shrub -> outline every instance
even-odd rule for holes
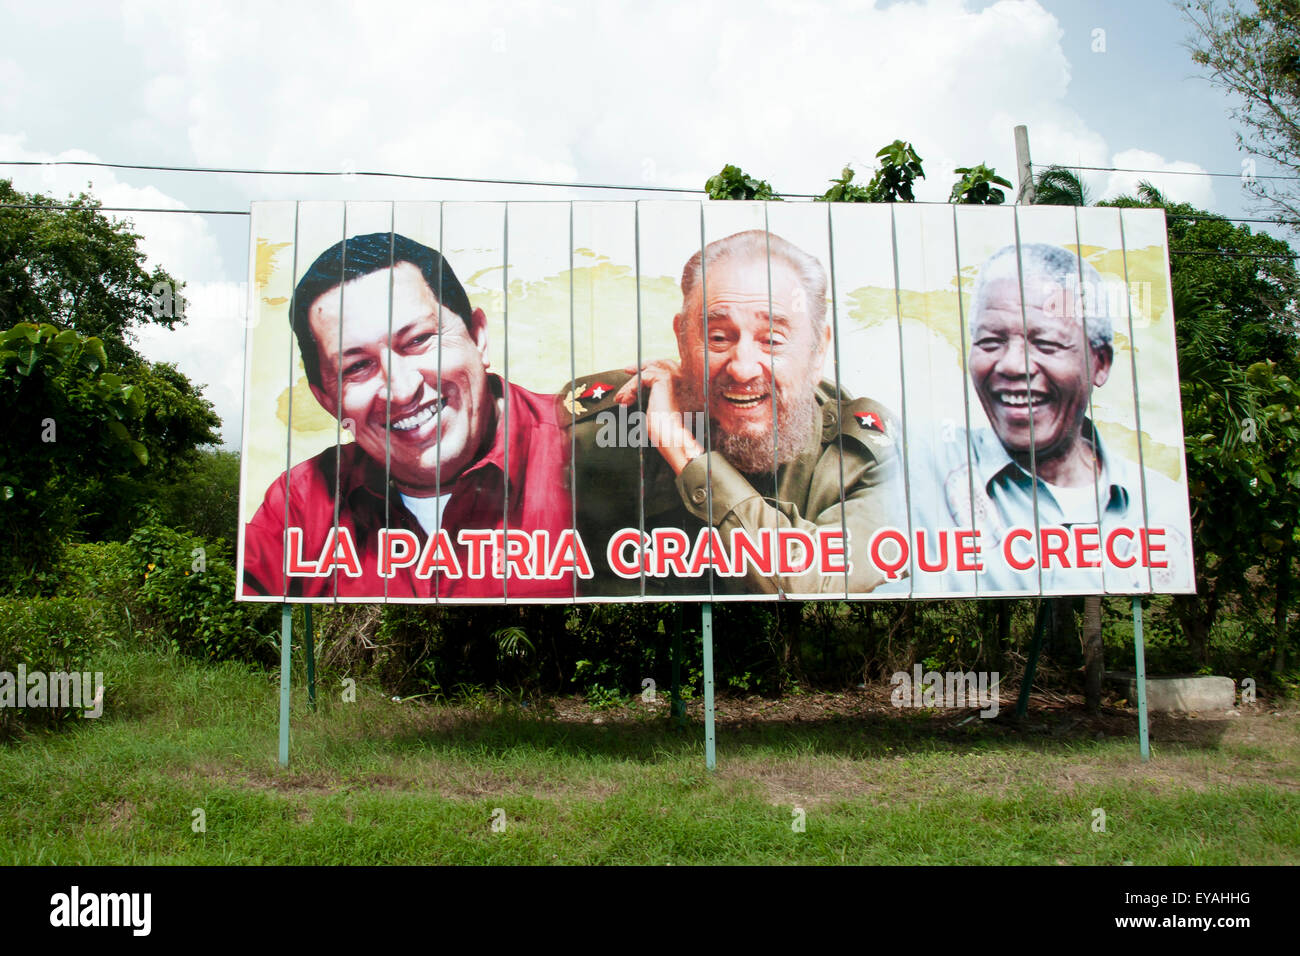
[[[205,659],[237,659],[269,663],[275,660],[277,645],[273,636],[278,622],[272,605],[235,603],[235,568],[224,545],[151,522],[136,530],[127,543],[138,582],[135,599],[142,613],[138,624],[149,628],[176,651]]]
[[[64,551],[58,567],[57,593],[63,596],[93,600],[102,613],[107,626],[111,624],[123,637],[131,635],[131,616],[139,610],[133,606],[137,596],[138,582],[131,548],[124,542],[71,543]]]
[[[68,597],[38,598],[0,597],[0,671],[17,676],[20,665],[28,672],[71,672],[85,670],[96,650],[112,637],[105,628],[101,609],[94,599]],[[21,724],[59,723],[66,714],[57,708],[20,708],[6,706],[0,709],[0,734],[9,735]]]

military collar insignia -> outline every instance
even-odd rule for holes
[[[885,432],[884,424],[881,417],[878,413],[871,411],[857,412],[854,415],[861,428],[875,431],[884,434]]]

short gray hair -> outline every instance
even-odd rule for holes
[[[827,278],[822,264],[813,256],[778,235],[762,230],[749,230],[736,233],[708,244],[702,252],[695,253],[684,267],[681,280],[684,313],[688,302],[701,280],[701,261],[708,267],[732,258],[763,258],[769,254],[782,259],[794,270],[808,296],[812,330],[816,338],[820,338],[826,322],[826,306]]]
[[[1019,261],[1025,280],[1037,278],[1062,288],[1075,304],[1075,313],[1083,317],[1083,326],[1092,350],[1111,347],[1113,338],[1111,296],[1107,295],[1101,276],[1097,269],[1065,248],[1043,243],[1030,243],[1019,245],[1008,245],[995,252],[983,265],[976,280],[972,297],[972,337],[993,282],[1020,278],[1016,267]]]

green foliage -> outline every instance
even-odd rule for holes
[[[1293,600],[1294,561],[1300,539],[1300,392],[1296,384],[1300,374],[1300,280],[1287,243],[1186,204],[1169,203],[1155,188],[1144,182],[1136,195],[1098,204],[1123,207],[1165,207],[1167,214],[1179,369],[1198,594],[1178,597],[1174,603],[1197,666],[1210,660],[1212,630],[1225,609],[1242,621],[1265,594],[1274,604],[1277,663],[1281,663],[1290,640],[1286,632],[1286,614]]]
[[[880,162],[880,166],[867,187],[867,202],[914,202],[913,186],[916,179],[925,177],[920,156],[916,153],[911,144],[899,139],[877,151],[876,157]]]
[[[571,676],[571,686],[584,692],[590,700],[609,701],[640,692],[642,679],[649,677],[656,681],[657,686],[667,687],[671,679],[668,663],[672,626],[676,613],[670,605],[593,605],[567,609],[563,639],[558,646],[567,660],[561,667]],[[683,644],[692,647],[687,638]]]
[[[119,375],[104,369],[105,356],[101,341],[51,326],[22,323],[0,334],[0,581],[17,590],[44,588],[60,548],[87,511],[103,507],[101,482],[111,483],[140,470],[148,461],[148,448],[135,438],[144,412],[143,394]]]
[[[592,709],[611,709],[623,706],[629,698],[614,687],[605,687],[598,683],[590,683],[584,693],[588,704]],[[583,672],[591,662],[583,660],[578,662],[578,671],[575,675],[575,680],[583,680],[586,676]]]
[[[210,540],[222,540],[231,545],[237,540],[239,519],[238,507],[240,456],[236,451],[207,448],[198,451],[192,459],[179,462],[153,492],[152,499],[164,524],[174,528],[187,530]]]
[[[199,389],[170,364],[141,362],[124,374],[140,399],[141,413],[136,429],[147,456],[147,467],[122,475],[88,472],[82,489],[89,506],[81,513],[80,532],[92,537],[125,538],[139,517],[139,509],[153,505],[164,493],[164,489],[190,478],[207,478],[197,447],[217,441],[220,421]],[[188,501],[195,517],[171,509],[171,524],[190,526],[202,520],[224,526],[227,541],[235,541],[231,528],[237,520],[237,490],[234,497],[220,495],[207,501],[194,494]],[[225,506],[225,521],[216,517]]]
[[[235,569],[225,546],[151,522],[135,530],[127,542],[139,584],[135,598],[141,612],[137,625],[150,629],[175,651],[206,659],[273,661],[277,646],[273,636],[278,618],[274,605],[235,603]]]
[[[57,593],[94,602],[102,607],[108,617],[122,622],[125,633],[129,631],[128,604],[134,600],[139,581],[131,547],[126,542],[96,542],[92,543],[72,543],[64,549],[58,569]]]
[[[953,171],[959,178],[953,187],[949,199],[949,203],[966,204],[1001,204],[1005,202],[1005,192],[997,187],[1012,188],[1012,184],[1004,178],[997,175],[994,169],[982,163],[976,166],[958,168]]]
[[[1180,5],[1194,31],[1192,59],[1206,69],[1212,82],[1235,97],[1239,105],[1232,113],[1242,127],[1237,137],[1239,148],[1293,171],[1300,171],[1300,49],[1300,0],[1254,0],[1245,10],[1233,1],[1193,0]],[[1251,175],[1252,159],[1243,163],[1243,186],[1284,220],[1300,218],[1300,198],[1293,178],[1261,179]]]
[[[832,186],[818,201],[839,202],[872,202],[869,186],[853,185],[854,171],[848,166],[844,167],[838,180],[831,180]]]
[[[113,637],[96,602],[72,597],[36,598],[0,597],[0,670],[16,676],[20,665],[30,671],[71,673],[84,671],[91,656]],[[0,737],[11,735],[20,725],[29,727],[61,722],[71,711],[48,707],[0,708]]]
[[[1085,184],[1075,172],[1067,168],[1053,165],[1041,171],[1035,181],[1035,192],[1034,203],[1038,205],[1057,205],[1086,206],[1091,203],[1091,197]]]
[[[30,591],[45,588],[60,547],[74,536],[126,537],[137,509],[191,460],[196,447],[217,442],[220,422],[201,392],[171,365],[148,363],[131,348],[136,329],[151,323],[173,329],[183,319],[181,309],[163,306],[157,290],[164,290],[167,304],[179,299],[179,284],[161,269],[146,271],[137,236],[126,224],[103,217],[95,200],[83,195],[70,201],[68,210],[57,209],[53,198],[16,192],[8,181],[0,181],[0,202],[34,208],[0,208],[0,338],[0,585]]]
[[[94,602],[71,597],[37,598],[8,598],[0,598],[0,670],[13,671],[18,664],[44,671],[70,671],[77,668],[104,639],[103,620]]]
[[[499,629],[492,636],[497,645],[499,659],[521,659],[526,657],[534,651],[534,646],[523,629],[517,626]]]
[[[719,172],[706,181],[705,188],[709,199],[718,200],[781,200],[780,196],[775,193],[768,182],[754,179],[743,172],[739,167],[728,164]]]
[[[99,212],[99,201],[85,194],[64,201],[14,190],[10,180],[0,180],[0,204],[36,208],[0,208],[0,327],[22,322],[48,323],[101,341],[109,362],[116,367],[132,363],[136,357],[130,346],[135,328],[152,323],[171,328],[183,320],[175,310],[158,310],[154,289],[156,283],[178,291],[178,282],[160,268],[145,271],[145,256],[129,223],[112,221]],[[65,204],[73,207],[67,210],[53,208]]]

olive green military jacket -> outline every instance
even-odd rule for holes
[[[592,561],[594,577],[579,584],[581,596],[613,596],[691,594],[727,594],[850,595],[870,592],[885,579],[868,558],[868,542],[880,527],[907,529],[907,518],[896,420],[885,407],[868,398],[853,399],[824,380],[816,393],[821,412],[821,431],[810,435],[800,456],[778,468],[775,477],[744,475],[715,450],[694,459],[677,476],[649,440],[646,428],[636,429],[635,405],[622,412],[612,397],[632,376],[619,370],[586,376],[559,396],[559,421],[572,427],[573,459],[570,466],[576,501],[576,523]],[[763,575],[748,565],[745,577],[668,578],[647,576],[629,580],[615,575],[607,562],[606,544],[620,529],[682,528],[692,539],[711,523],[729,543],[732,529],[743,529],[756,539],[761,529],[844,530],[848,533],[848,573],[820,574],[815,567],[803,575]]]

